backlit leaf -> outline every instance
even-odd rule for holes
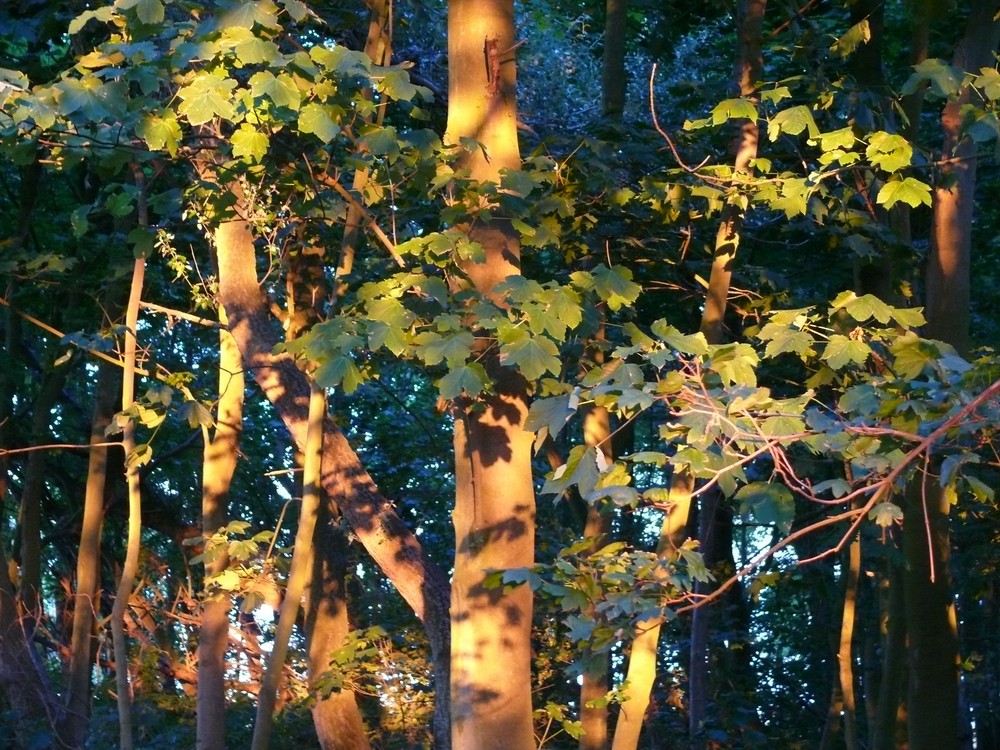
[[[257,130],[245,122],[231,137],[232,151],[234,157],[241,158],[249,158],[254,161],[258,162],[266,155],[269,145],[269,139],[267,135]]]
[[[332,141],[340,132],[340,128],[331,117],[326,107],[314,102],[304,106],[299,114],[298,125],[301,132],[314,134],[325,143]]]
[[[907,177],[901,180],[892,180],[886,183],[879,191],[876,202],[888,209],[897,203],[902,202],[915,208],[921,205],[931,206],[930,186],[912,177]]]
[[[789,531],[794,517],[795,509],[794,497],[788,488],[780,484],[765,482],[754,482],[739,489],[734,498],[740,502],[740,513],[745,517],[752,518],[755,522],[765,525],[774,525],[785,534]]]

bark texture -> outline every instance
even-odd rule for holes
[[[604,116],[614,120],[620,120],[624,111],[627,87],[627,75],[625,60],[628,4],[627,0],[607,0],[602,69],[602,107]]]

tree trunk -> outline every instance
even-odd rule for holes
[[[580,707],[580,719],[583,732],[579,744],[579,750],[606,750],[608,738],[608,707],[604,700],[609,690],[609,664],[605,660],[585,670],[581,676]],[[613,460],[611,422],[608,410],[602,407],[592,406],[583,412],[583,428],[585,444],[604,453],[609,463]],[[594,539],[591,551],[596,551],[604,545],[610,529],[611,516],[592,504],[587,506],[587,518],[584,530],[584,537]]]
[[[114,400],[117,389],[117,373],[110,364],[102,363],[98,366],[96,394],[90,439],[90,450],[80,538],[76,569],[76,587],[73,599],[73,615],[71,647],[60,736],[67,748],[83,748],[86,740],[91,698],[91,676],[97,645],[95,621],[100,611],[101,535],[104,518],[104,501],[108,472],[108,448],[95,446],[106,441],[106,430],[115,412]]]
[[[300,604],[310,577],[313,559],[313,545],[322,492],[320,481],[323,452],[323,428],[327,413],[327,404],[324,392],[313,384],[309,404],[307,440],[303,450],[303,486],[300,512],[286,588],[264,677],[258,696],[258,703],[251,750],[268,750],[276,699],[287,654],[291,634],[298,616]]]
[[[123,428],[122,444],[126,457],[126,479],[128,491],[128,522],[126,554],[111,614],[111,626],[114,648],[120,744],[121,750],[133,750],[133,741],[131,706],[132,697],[129,673],[128,643],[125,631],[125,614],[128,608],[138,570],[141,539],[141,510],[139,466],[132,459],[135,449],[135,425],[130,419]],[[136,338],[138,314],[145,272],[145,259],[135,259],[126,316],[126,327],[123,357],[122,410],[127,410],[134,404],[134,397],[137,342]]]
[[[606,18],[604,40],[602,75],[602,107],[604,116],[615,121],[620,120],[624,110],[627,87],[627,75],[625,61],[627,22],[627,0],[606,0]]]
[[[347,564],[347,541],[343,532],[335,527],[336,520],[330,503],[323,503],[320,508],[316,527],[310,586],[307,597],[305,626],[308,654],[310,689],[315,701],[311,709],[321,750],[367,750],[370,746],[354,691],[348,685],[325,696],[317,693],[316,682],[329,670],[338,668],[331,663],[331,655],[343,644],[350,629],[344,580]]]
[[[245,381],[240,353],[233,336],[225,328],[219,333],[219,398],[214,436],[204,427],[204,440],[202,491],[202,536],[207,539],[224,527],[228,521],[227,505],[230,488],[238,461],[239,441],[242,428]],[[197,750],[224,750],[226,745],[225,719],[226,709],[225,681],[231,599],[227,592],[219,592],[204,602],[198,646],[197,721]],[[220,574],[229,566],[228,555],[224,552],[205,564],[205,578]],[[227,322],[224,307],[219,307],[219,320],[224,326]]]
[[[853,639],[861,560],[861,540],[859,532],[852,541],[848,549],[847,562],[844,577],[845,584],[838,657],[839,668],[838,673],[839,684],[843,702],[843,714],[845,750],[858,750],[858,740],[855,689]]]
[[[950,543],[948,524],[949,503],[938,483],[921,474],[907,486],[904,508],[905,593],[909,656],[908,732],[911,750],[952,750],[958,746],[958,662],[957,625],[947,566]],[[926,278],[926,336],[949,342],[963,357],[969,351],[971,239],[977,167],[974,142],[961,134],[962,108],[972,94],[967,87],[956,100],[947,102],[942,118],[945,157],[952,159],[942,166],[942,180],[934,190],[932,238]],[[976,71],[991,63],[1000,37],[1000,24],[995,19],[1000,6],[995,0],[973,0],[966,33],[956,48],[953,65],[961,70]]]
[[[614,735],[612,750],[636,750],[638,745],[656,674],[658,643],[662,620],[645,621],[632,642],[626,678],[627,686],[623,689],[622,702]],[[657,549],[658,556],[665,559],[676,559],[676,551],[686,539],[694,482],[688,475],[679,475],[672,480],[670,497],[672,508],[664,517]]]
[[[520,375],[493,362],[487,367],[494,379],[495,394],[474,403],[456,405],[454,439],[456,474],[456,501],[453,519],[456,535],[451,614],[452,742],[453,750],[533,750],[534,744],[531,696],[531,649],[532,591],[525,585],[508,590],[483,588],[488,571],[532,566],[534,559],[534,490],[531,466],[532,434],[522,429],[527,413],[527,385]],[[476,138],[482,147],[469,154],[464,163],[474,180],[499,182],[500,169],[520,170],[516,125],[516,75],[513,0],[449,0],[448,7],[449,108],[446,143],[458,143],[462,137]],[[492,292],[498,283],[521,272],[519,238],[508,220],[493,220],[466,227],[470,238],[484,246],[485,262],[466,264],[463,269],[478,292],[497,301]]]
[[[890,562],[887,583],[888,590],[885,595],[885,614],[883,618],[883,658],[875,724],[870,731],[873,750],[893,750],[899,746],[898,741],[900,733],[899,710],[906,682],[906,622],[902,572],[896,563]]]
[[[449,584],[444,574],[424,553],[417,539],[398,516],[389,501],[381,495],[337,425],[328,418],[324,425],[322,486],[328,498],[336,502],[358,539],[426,628],[434,662],[436,701],[447,700],[449,639],[448,617],[449,603]],[[286,426],[299,450],[305,446],[308,420],[309,382],[289,357],[271,355],[278,342],[256,275],[256,261],[252,235],[246,221],[235,219],[219,225],[214,232],[219,268],[219,299],[231,320],[230,329],[239,347],[244,363]]]

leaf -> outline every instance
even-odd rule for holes
[[[630,269],[620,266],[613,266],[609,268],[601,266],[593,270],[594,289],[602,300],[606,301],[609,310],[616,311],[635,302],[642,289],[632,281],[633,275]]]
[[[744,98],[736,98],[732,99],[727,99],[721,102],[713,108],[711,115],[712,125],[720,125],[732,119],[745,119],[756,121],[758,117],[757,111],[752,102]]]
[[[877,525],[883,528],[889,528],[895,523],[902,523],[904,515],[902,509],[897,505],[891,502],[885,501],[876,504],[868,514],[869,520],[873,520]]]
[[[871,38],[871,31],[868,19],[864,19],[854,25],[843,35],[831,45],[830,52],[842,58],[845,58],[852,54],[858,47],[869,42]]]
[[[129,469],[135,469],[144,465],[148,464],[151,460],[153,454],[152,447],[147,444],[141,444],[136,446],[128,455],[126,461],[126,467]]]
[[[136,259],[147,259],[153,255],[156,236],[156,231],[148,227],[140,226],[132,229],[127,236],[127,241],[133,248],[133,254]]]
[[[470,397],[476,397],[484,390],[489,379],[484,367],[478,363],[470,363],[451,371],[438,382],[440,397],[446,400],[453,400],[465,394]]]
[[[414,343],[417,355],[428,365],[434,365],[446,360],[450,369],[456,369],[466,362],[471,353],[474,340],[472,333],[468,331],[461,331],[445,336],[432,332],[426,331],[414,337]]]
[[[182,101],[177,111],[186,117],[191,125],[200,125],[208,122],[217,116],[230,121],[236,116],[231,93],[237,85],[236,81],[218,73],[199,72],[191,82],[178,91],[178,95]]]
[[[225,591],[236,591],[240,586],[241,579],[238,573],[232,569],[226,569],[220,573],[207,578],[206,583],[212,584]]]
[[[214,420],[210,411],[198,401],[191,400],[182,404],[178,410],[179,415],[187,420],[189,425],[193,430],[203,426],[210,427],[214,425]]]
[[[340,132],[340,127],[331,117],[327,108],[314,102],[305,105],[299,113],[298,126],[301,132],[314,134],[324,143],[330,143]]]
[[[580,400],[576,394],[571,393],[552,397],[535,400],[531,405],[524,426],[525,431],[539,433],[535,444],[540,446],[540,441],[544,441],[545,437],[556,437],[576,411],[576,403]]]
[[[656,320],[651,327],[651,332],[674,350],[694,356],[704,356],[708,354],[709,350],[708,344],[703,333],[699,332],[694,334],[683,334],[672,326],[668,325],[662,320]]]
[[[839,334],[833,334],[830,338],[820,358],[825,361],[835,370],[840,370],[850,363],[863,365],[871,353],[871,347],[863,341],[851,339]]]
[[[255,162],[261,161],[268,151],[269,145],[269,139],[267,135],[257,130],[251,124],[243,123],[237,131],[231,136],[232,152],[234,157],[241,158],[249,158]]]
[[[509,366],[516,366],[524,377],[530,381],[536,380],[547,372],[557,377],[561,370],[561,362],[558,356],[558,349],[552,340],[544,336],[530,337],[526,336],[507,344],[501,344],[500,359],[501,364]]]
[[[871,134],[866,152],[867,157],[873,165],[891,173],[910,165],[912,158],[913,150],[911,144],[903,137],[897,134],[892,134],[882,131]]]
[[[406,101],[410,101],[418,94],[418,87],[411,82],[408,74],[405,70],[390,69],[383,76],[378,86],[379,90],[392,99]]]
[[[167,110],[160,114],[149,113],[143,116],[136,126],[136,133],[144,140],[151,151],[156,151],[164,149],[174,158],[177,154],[179,141],[181,140],[182,134],[181,128],[173,111]]]
[[[756,386],[756,365],[760,362],[757,354],[749,344],[729,344],[718,347],[714,350],[708,363],[708,368],[718,374],[724,385],[736,384],[746,386]]]
[[[104,23],[110,22],[114,17],[117,9],[112,5],[108,5],[94,10],[88,10],[75,17],[70,23],[68,27],[68,34],[73,35],[81,31],[90,20],[94,19]]]
[[[260,71],[249,78],[252,95],[256,98],[267,96],[277,107],[287,107],[293,110],[298,110],[301,102],[301,93],[295,83],[294,79],[286,73],[280,73],[276,76],[269,71]]]
[[[772,117],[768,127],[769,141],[774,142],[782,132],[792,135],[798,135],[807,130],[809,138],[815,138],[819,136],[819,131],[810,109],[804,105],[799,105],[777,113]]]
[[[739,489],[734,498],[740,502],[740,513],[745,517],[750,517],[759,524],[776,526],[783,534],[790,530],[795,510],[794,498],[790,490],[783,485],[769,482],[754,482]]]
[[[282,4],[289,15],[294,21],[299,22],[303,21],[307,16],[309,12],[307,5],[299,0],[281,0]]]
[[[322,388],[332,388],[340,385],[347,394],[353,393],[364,381],[364,377],[351,357],[346,354],[333,357],[319,366],[314,373],[315,382]]]
[[[161,0],[118,0],[115,4],[117,8],[122,10],[135,9],[138,19],[145,24],[158,24],[163,22],[164,18],[164,7]]]
[[[818,140],[820,144],[820,148],[825,152],[837,149],[850,149],[855,145],[856,138],[852,127],[846,127],[833,131],[820,134]]]
[[[899,202],[903,202],[915,208],[921,205],[931,206],[930,186],[912,177],[907,177],[901,180],[892,180],[886,183],[879,191],[876,202],[887,209]]]
[[[893,354],[892,368],[898,377],[909,380],[920,376],[925,367],[934,363],[940,353],[934,345],[927,341],[920,338],[913,332],[909,332],[893,341],[889,351]]]
[[[804,422],[801,418],[789,416],[776,416],[765,419],[760,428],[761,434],[767,437],[785,437],[795,435],[799,435],[805,432],[805,426]]]
[[[574,485],[578,486],[581,496],[587,496],[594,490],[600,477],[601,468],[598,463],[599,455],[603,460],[603,453],[599,453],[595,448],[578,445],[571,450],[565,464],[552,473],[543,486],[540,494],[551,494],[560,495]]]
[[[963,73],[940,59],[932,58],[923,61],[914,66],[914,72],[901,89],[901,93],[905,96],[915,93],[924,83],[928,83],[932,94],[940,98],[947,98],[958,93],[962,85]]]

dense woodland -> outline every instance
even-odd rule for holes
[[[1000,436],[1000,118],[1000,0],[419,0],[92,0],[10,0],[0,8],[0,748],[164,748],[719,750],[724,748],[982,750],[1000,749]]]

